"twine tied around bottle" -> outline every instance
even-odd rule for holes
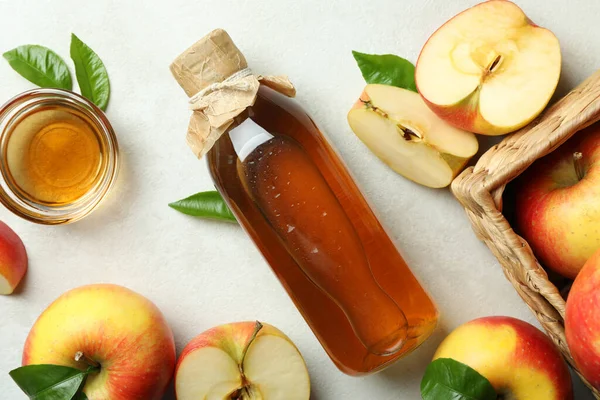
[[[296,93],[294,86],[286,76],[268,76],[254,75],[249,67],[236,72],[221,82],[215,82],[204,88],[190,98],[190,108],[193,112],[190,121],[187,134],[187,143],[199,159],[206,154],[214,144],[227,130],[233,122],[235,117],[254,104],[260,83],[289,97],[294,97]]]
[[[193,111],[187,133],[187,141],[193,152],[200,158],[209,151],[217,140],[228,130],[235,118],[255,102],[260,85],[266,86],[289,97],[294,97],[296,92],[293,85],[286,76],[267,76],[255,75],[248,67],[245,57],[235,45],[229,35],[223,29],[216,29],[195,43],[174,60],[170,67],[172,74],[190,98],[190,107]]]

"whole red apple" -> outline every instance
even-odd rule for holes
[[[567,301],[565,322],[566,340],[576,365],[578,369],[595,388],[600,389],[600,251],[597,251],[586,263],[572,285]]]
[[[547,156],[537,161],[525,171],[518,180],[516,188],[516,220],[519,233],[528,241],[538,259],[546,266],[568,278],[575,278],[584,264],[600,246],[600,124],[595,124],[577,133],[571,139]]]
[[[529,323],[510,317],[497,316],[481,318],[471,321],[455,329],[440,345],[433,358],[451,358],[469,366],[488,379],[502,399],[527,400],[573,400],[572,383],[567,365],[559,351],[547,336]]]
[[[34,325],[26,341],[23,356],[23,365],[42,364],[64,365],[82,369],[87,367],[83,361],[75,362],[75,355],[81,352],[88,363],[100,363],[100,371],[89,376],[83,390],[89,400],[157,400],[161,399],[172,376],[176,359],[173,335],[162,314],[154,304],[142,296],[124,287],[107,284],[98,284],[77,288],[62,295],[43,312]]]

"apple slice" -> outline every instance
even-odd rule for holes
[[[478,142],[473,134],[456,128],[447,124],[432,112],[417,93],[388,85],[369,84],[355,105],[348,114],[348,121],[353,131],[370,149],[376,155],[396,172],[417,183],[434,188],[441,188],[449,185],[454,177],[458,174],[478,149]]]
[[[416,66],[415,78],[419,92],[433,111],[450,123],[462,129],[486,135],[499,135],[514,131],[530,122],[545,108],[557,86],[561,69],[561,54],[558,40],[553,33],[532,23],[518,6],[507,0],[491,0],[472,7],[454,17],[435,32],[423,47]]]
[[[282,332],[273,326],[256,322],[241,322],[218,326],[203,333],[192,340],[184,349],[178,363],[175,378],[177,400],[217,399],[263,400],[270,399],[307,400],[310,396],[310,383],[307,369],[301,354],[289,338]]]

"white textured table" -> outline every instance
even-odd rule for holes
[[[383,165],[351,132],[346,122],[346,113],[365,85],[352,57],[351,49],[372,53],[395,53],[414,61],[427,37],[450,17],[478,1],[471,0],[237,1],[132,1],[0,0],[0,52],[28,43],[45,44],[68,60],[70,33],[74,32],[101,56],[109,70],[113,96],[107,113],[118,133],[123,164],[117,186],[103,206],[86,219],[70,226],[50,227],[29,224],[0,208],[0,216],[22,236],[30,257],[30,271],[19,294],[0,298],[0,397],[10,400],[24,398],[6,373],[20,363],[22,346],[33,321],[52,300],[71,288],[90,283],[109,282],[128,286],[153,300],[160,307],[174,331],[178,351],[195,335],[214,325],[237,320],[260,319],[278,326],[295,341],[308,362],[315,399],[419,399],[419,380],[438,343],[452,329],[473,318],[490,315],[511,315],[534,323],[534,317],[504,277],[494,257],[474,235],[461,208],[448,191],[426,189],[405,180]],[[414,271],[435,298],[442,315],[437,333],[420,349],[383,372],[364,378],[347,377],[335,368],[250,240],[236,225],[192,219],[169,209],[166,203],[212,187],[204,162],[196,161],[184,139],[189,114],[185,96],[167,70],[172,59],[207,32],[220,26],[228,30],[257,73],[287,73],[298,87],[298,99],[330,136]],[[600,36],[597,31],[600,2],[588,0],[518,0],[533,21],[554,31],[562,45],[564,69],[560,89],[561,94],[600,67]],[[0,103],[33,86],[15,74],[4,60],[0,60]],[[577,400],[592,398],[577,380]]]

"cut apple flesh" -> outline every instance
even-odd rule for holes
[[[195,351],[188,355],[178,370],[177,375],[177,396],[178,400],[195,399],[227,399],[227,396],[242,386],[242,380],[238,365],[235,361],[229,354],[222,350],[214,347],[205,347]]]
[[[12,293],[13,289],[13,287],[9,284],[8,280],[1,275],[0,276],[0,295],[6,295]]]
[[[478,150],[478,142],[473,134],[454,127],[446,123],[431,111],[417,93],[400,88],[384,85],[373,84],[367,85],[361,98],[354,108],[348,113],[348,121],[353,131],[369,148],[376,155],[396,172],[422,185],[437,188],[448,186],[456,175]]]
[[[502,134],[518,129],[532,120],[544,109],[556,89],[561,69],[560,47],[557,38],[549,30],[533,25],[520,8],[510,1],[492,0],[477,5],[454,17],[434,33],[425,45],[419,57],[416,70],[416,82],[421,94],[437,113],[461,128],[484,134]]]
[[[244,363],[241,369],[232,356],[223,350],[213,347],[201,348],[187,355],[178,369],[176,383],[177,400],[227,400],[231,399],[256,400],[284,399],[289,400],[307,400],[310,396],[310,382],[307,370],[302,356],[293,344],[280,336],[261,333],[250,345],[244,359]]]
[[[244,374],[255,390],[261,394],[263,399],[307,400],[310,396],[310,383],[304,360],[296,348],[288,341],[281,337],[270,335],[264,335],[256,338],[248,350],[243,366]]]

